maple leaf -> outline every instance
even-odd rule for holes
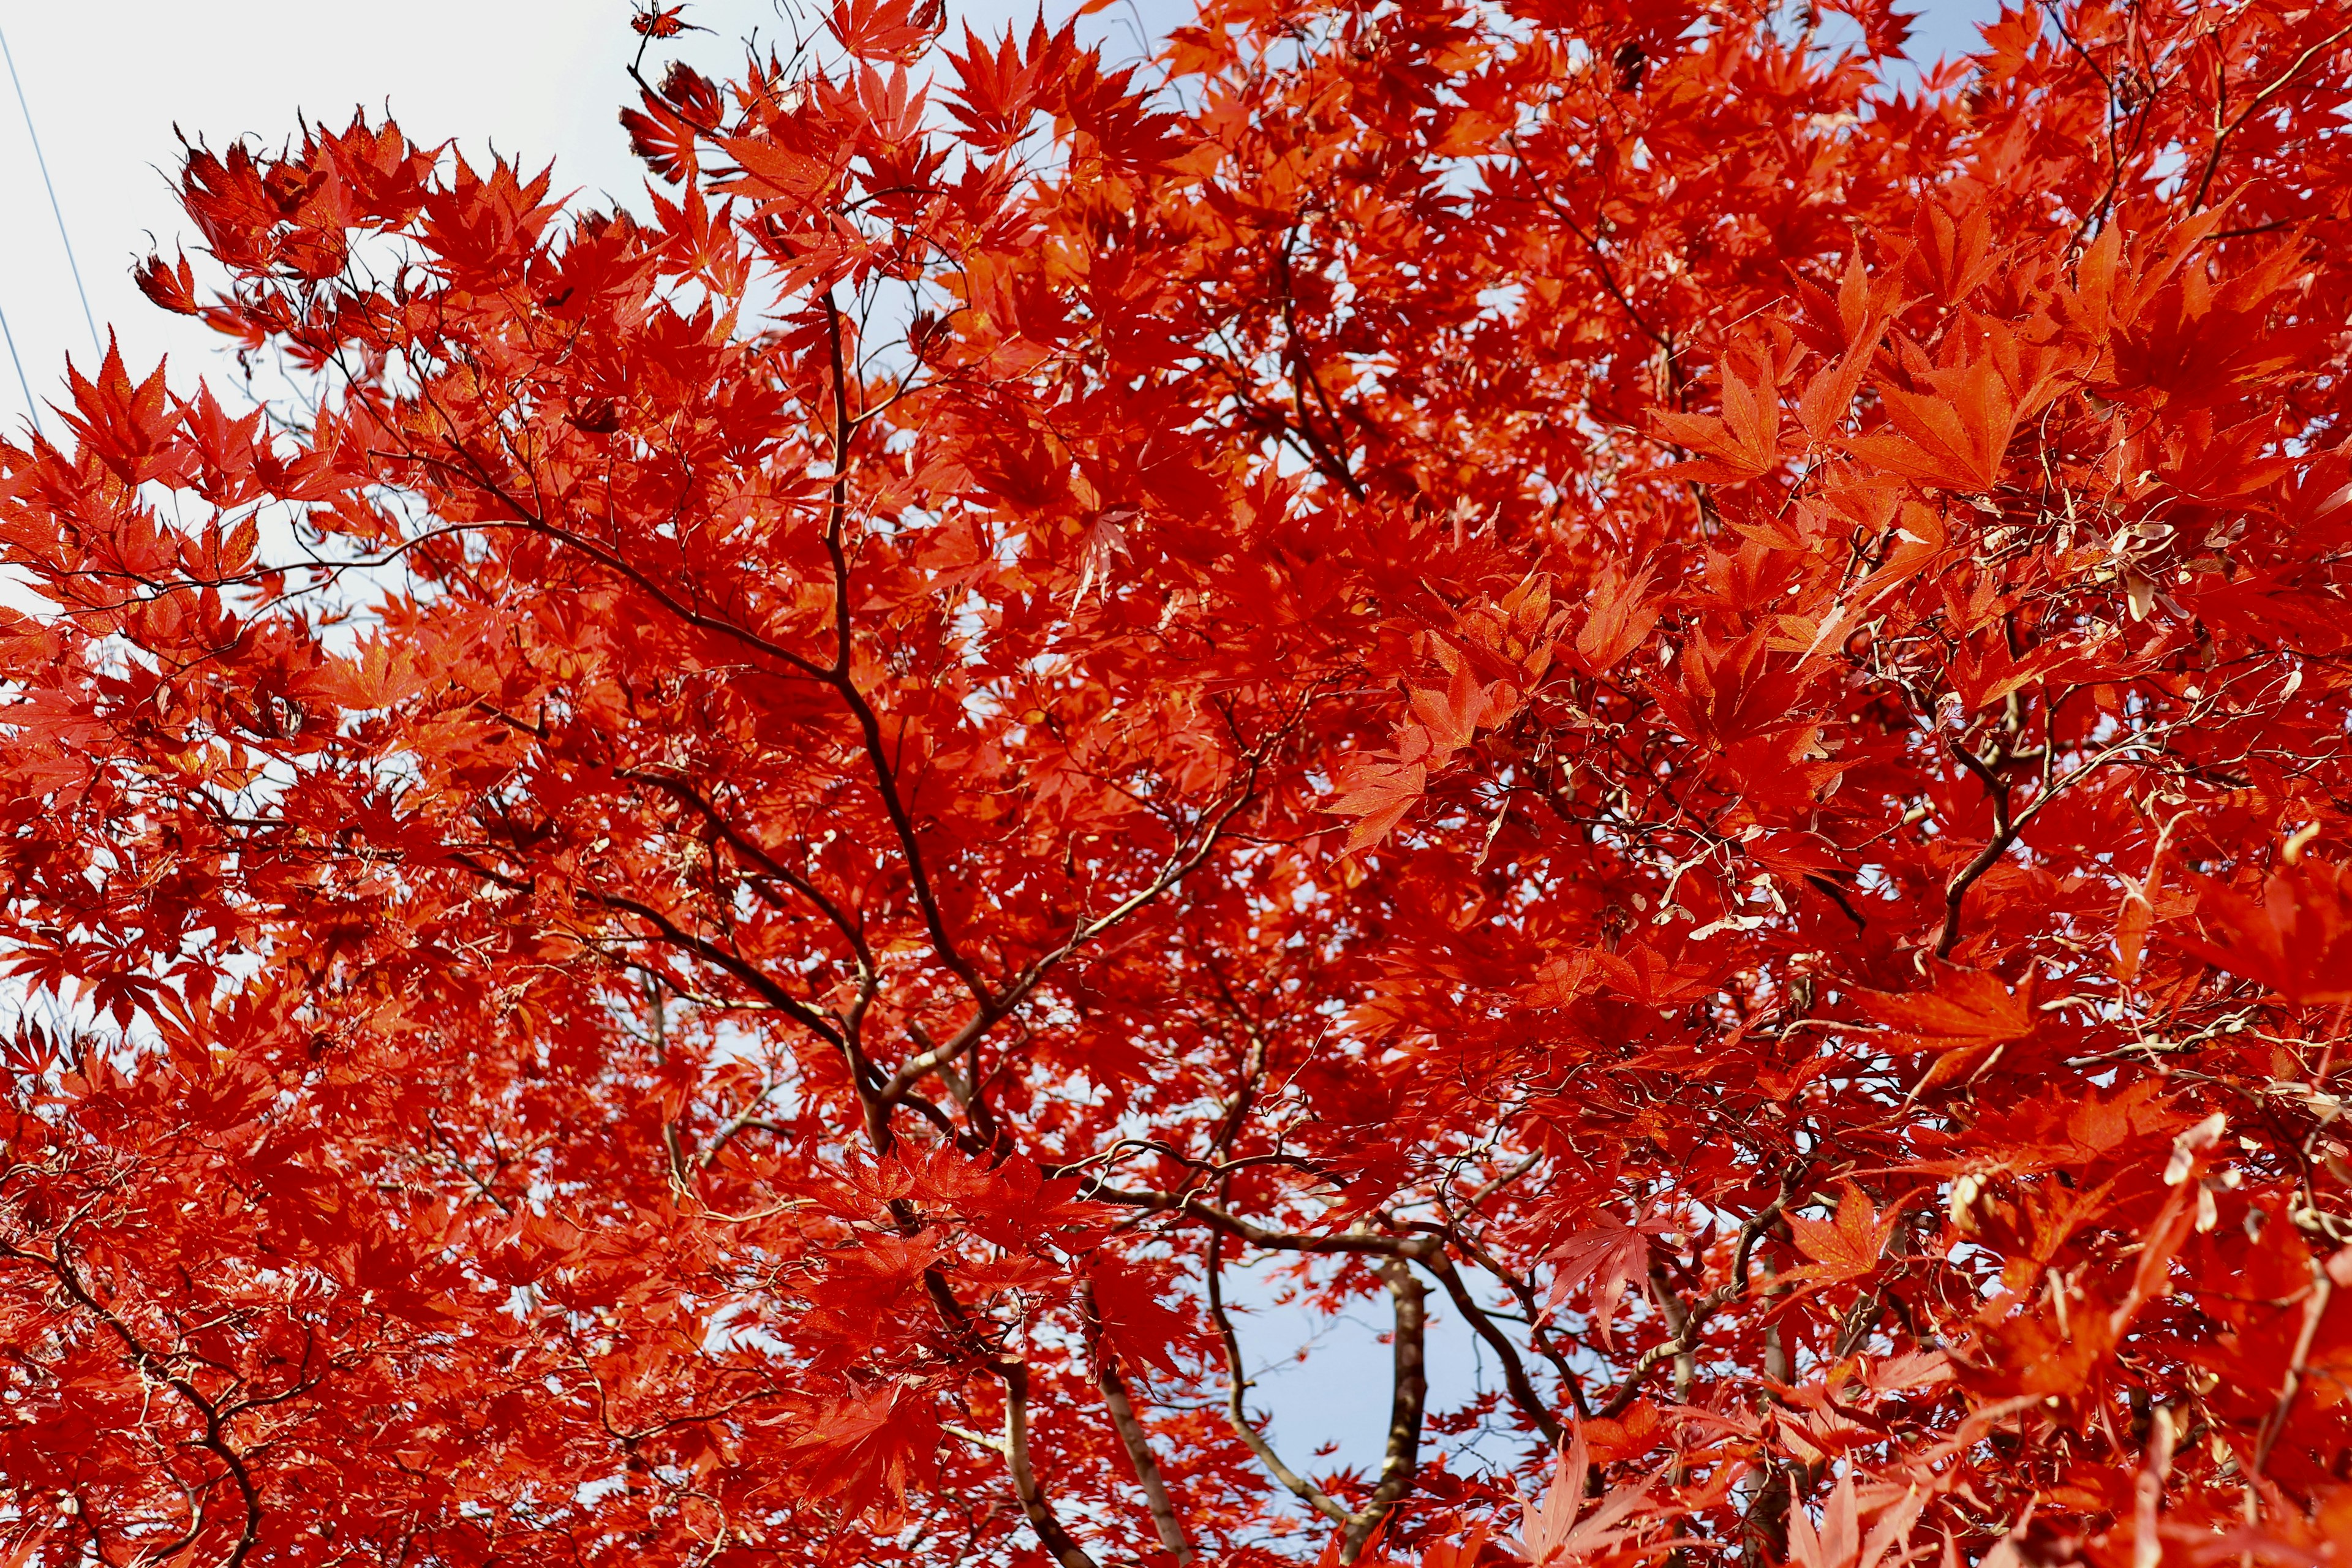
[[[184,255],[174,264],[166,264],[159,255],[152,256],[134,271],[134,279],[141,292],[158,306],[177,314],[194,316],[200,313],[201,307],[196,298],[194,274]]]
[[[1907,1543],[1913,1526],[1927,1504],[1926,1497],[1913,1488],[1883,1510],[1866,1537],[1861,1531],[1858,1495],[1852,1470],[1843,1474],[1824,1506],[1821,1523],[1816,1527],[1808,1510],[1793,1510],[1789,1520],[1790,1563],[1796,1568],[1875,1568],[1909,1562],[1911,1553],[1897,1551]]]
[[[1720,416],[1693,416],[1660,409],[1652,416],[1658,428],[1670,438],[1706,455],[1703,460],[1677,464],[1664,471],[1706,483],[1741,483],[1769,472],[1780,461],[1778,388],[1752,359],[1747,365],[1727,364],[1719,389],[1723,411]]]
[[[661,178],[674,184],[692,179],[698,169],[697,130],[674,111],[648,98],[646,111],[624,108],[618,118],[629,135],[631,151]]]
[[[2198,931],[2169,932],[2169,942],[2230,973],[2242,975],[2293,1001],[2304,1004],[2352,1002],[2352,875],[2341,867],[2305,858],[2297,865],[2283,868],[2264,879],[2260,900],[2223,885],[2210,882],[2199,889],[2196,900]]]
[[[1835,847],[1810,835],[1788,829],[1751,829],[1741,838],[1741,850],[1760,863],[1783,875],[1800,878],[1841,875],[1848,868]]]
[[[1425,792],[1428,769],[1420,762],[1402,763],[1375,756],[1353,756],[1342,764],[1334,795],[1322,809],[1333,814],[1357,817],[1339,853],[1349,855],[1381,842]]]
[[[1957,491],[1984,494],[1996,487],[2002,458],[2022,414],[1997,365],[1987,356],[1961,365],[1925,371],[1918,390],[1881,384],[1876,390],[1896,435],[1871,435],[1853,437],[1847,446],[1854,455],[1908,478]]]
[[[1672,1222],[1660,1216],[1642,1215],[1630,1225],[1606,1224],[1572,1232],[1554,1246],[1548,1255],[1556,1267],[1546,1310],[1554,1312],[1577,1290],[1590,1287],[1593,1330],[1602,1346],[1610,1345],[1612,1325],[1618,1304],[1633,1282],[1646,1279],[1651,1260],[1657,1251],[1657,1238],[1675,1233]]]
[[[644,5],[631,17],[631,27],[640,35],[650,39],[667,39],[679,36],[688,31],[708,31],[684,21],[683,17],[688,6],[682,4],[665,7],[648,4]]]
[[[997,153],[1018,142],[1050,92],[1076,62],[1075,36],[1068,27],[1050,35],[1045,29],[1041,11],[1024,48],[1010,28],[993,53],[966,26],[964,53],[947,56],[959,77],[960,89],[946,101],[950,114],[964,128],[964,140],[983,153]]]
[[[1806,677],[1772,660],[1769,634],[1761,628],[1735,642],[1720,645],[1710,639],[1696,640],[1676,662],[1673,679],[1654,681],[1650,687],[1665,716],[1676,730],[1714,750],[1730,752],[1745,742],[1790,729],[1790,715]]]
[[[940,1429],[929,1400],[918,1389],[894,1384],[882,1388],[824,1404],[790,1448],[794,1486],[808,1497],[832,1500],[853,1514],[886,1499],[901,1498],[910,1487],[921,1484],[934,1472]]]
[[[1850,252],[1836,300],[1801,277],[1793,282],[1811,319],[1816,346],[1838,356],[1810,377],[1799,399],[1798,424],[1815,442],[1832,445],[1868,374],[1897,301],[1895,277],[1882,277],[1874,287],[1866,273],[1859,248]]]
[[[837,0],[824,26],[845,52],[865,59],[887,59],[903,65],[912,64],[937,32],[944,15],[943,0]]]
[[[1427,768],[1442,767],[1459,751],[1470,745],[1482,721],[1486,719],[1494,708],[1492,693],[1476,680],[1467,661],[1457,662],[1445,687],[1414,687],[1408,694],[1411,707],[1420,723],[1402,727],[1397,737],[1397,753],[1421,762]]]
[[[134,387],[129,378],[117,343],[110,333],[99,378],[93,383],[68,364],[75,407],[63,417],[89,450],[129,486],[160,478],[177,479],[184,474],[184,458],[175,437],[176,417],[170,405],[163,365]]]
[[[355,659],[337,662],[321,683],[328,697],[347,710],[380,710],[394,707],[424,688],[430,677],[418,668],[415,650],[380,638],[365,644]]]
[[[1874,1274],[1887,1244],[1900,1223],[1900,1205],[1881,1219],[1868,1198],[1850,1184],[1846,1185],[1832,1220],[1822,1222],[1792,1213],[1787,1219],[1797,1248],[1812,1262],[1783,1273],[1784,1281],[1816,1280],[1825,1285],[1842,1284]]]
[[[1625,1521],[1647,1500],[1646,1488],[1614,1488],[1590,1514],[1583,1514],[1591,1461],[1580,1425],[1572,1434],[1566,1452],[1557,1457],[1552,1477],[1540,1499],[1524,1502],[1522,1529],[1514,1545],[1531,1568],[1572,1564],[1617,1546],[1633,1533]]]
[[[1617,665],[1645,639],[1659,618],[1660,611],[1647,597],[1654,568],[1646,566],[1628,579],[1620,576],[1613,564],[1592,586],[1587,617],[1573,644],[1580,665],[1588,674],[1601,674]]]
[[[1167,1305],[1152,1275],[1112,1257],[1096,1260],[1087,1276],[1094,1309],[1103,1335],[1118,1353],[1138,1364],[1154,1366],[1172,1375],[1179,1372],[1174,1348],[1191,1340],[1193,1327],[1187,1312]]]
[[[1913,1090],[1914,1096],[1984,1068],[2010,1047],[2033,1037],[2038,1024],[2032,972],[2014,993],[1995,975],[1981,971],[1940,964],[1933,991],[1903,994],[1860,993],[1856,1001],[1866,1014],[1894,1027],[1890,1041],[1896,1048],[1930,1054],[1935,1059]]]
[[[1703,963],[1675,963],[1645,942],[1636,940],[1616,953],[1598,950],[1590,955],[1592,965],[1612,988],[1647,1007],[1666,1007],[1706,995],[1716,989],[1714,973]]]
[[[1459,1541],[1435,1540],[1423,1546],[1421,1568],[1478,1568],[1489,1541],[1489,1527],[1484,1523],[1471,1525]],[[1458,1529],[1460,1521],[1454,1524]]]
[[[1088,528],[1081,556],[1081,569],[1072,602],[1073,611],[1083,604],[1090,585],[1100,583],[1104,597],[1108,597],[1111,564],[1114,557],[1132,557],[1122,524],[1139,514],[1134,507],[1116,507],[1104,510]]]

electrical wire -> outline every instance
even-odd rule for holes
[[[4,59],[19,103],[38,168],[76,286],[95,351],[103,352],[83,282],[64,219],[21,81],[5,37],[5,30],[0,30],[0,59]]]
[[[4,310],[0,310],[0,339],[5,339],[8,353],[26,399],[29,417],[37,432],[40,427],[39,408],[30,391],[29,383],[19,357],[13,335],[13,331],[9,329]]]

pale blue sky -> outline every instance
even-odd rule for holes
[[[177,155],[173,126],[218,143],[243,133],[279,141],[302,110],[340,123],[356,104],[390,105],[414,134],[556,159],[560,182],[577,188],[634,192],[641,178],[614,120],[631,44],[624,0],[0,0],[0,16],[40,138],[100,332],[113,321],[135,360],[170,352],[178,370],[195,370],[215,352],[202,329],[149,308],[129,283],[129,267],[161,236],[167,250],[185,228],[165,176]],[[37,397],[50,400],[68,352],[87,363],[90,337],[14,95],[0,84],[0,301]],[[724,68],[747,33],[777,34],[774,0],[698,0],[688,15],[714,31],[688,42],[706,68]],[[1125,0],[1087,24],[1116,53],[1140,53],[1139,34],[1161,32],[1191,9],[1177,0]],[[1925,58],[1973,42],[1972,23],[1991,14],[1990,0],[1927,0],[1914,51]],[[985,32],[1033,12],[1034,0],[950,0],[950,12]],[[0,422],[17,429],[26,408],[13,369],[0,363]]]

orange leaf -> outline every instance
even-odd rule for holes
[[[1646,565],[1629,581],[1622,578],[1612,567],[1592,585],[1590,614],[1574,644],[1584,672],[1598,675],[1615,666],[1646,637],[1659,617],[1658,606],[1644,601],[1654,570]]]
[[[1847,1184],[1833,1219],[1827,1223],[1791,1214],[1789,1222],[1797,1248],[1813,1262],[1785,1273],[1782,1279],[1813,1279],[1830,1285],[1865,1277],[1874,1270],[1899,1218],[1899,1208],[1881,1220],[1868,1198],[1854,1186]]]
[[[1359,817],[1340,854],[1350,854],[1381,841],[1422,795],[1426,784],[1427,770],[1421,763],[1401,763],[1375,757],[1359,757],[1343,762],[1339,779],[1339,792],[1322,809],[1328,813]]]
[[[2005,452],[2019,414],[1997,365],[1985,357],[1964,365],[1927,371],[1919,378],[1926,385],[1921,392],[1881,384],[1878,395],[1897,435],[1866,435],[1848,444],[1853,454],[1903,476],[1948,489],[1981,494],[1995,489]]]
[[[2031,975],[2015,994],[1992,973],[1945,965],[1933,991],[1903,994],[1860,993],[1855,1000],[1869,1016],[1894,1027],[1899,1047],[1940,1054],[1992,1047],[2030,1037],[2036,1025]]]

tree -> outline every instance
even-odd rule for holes
[[[1116,70],[1044,22],[988,41],[900,0],[844,0],[791,54],[757,53],[724,85],[658,58],[682,16],[650,11],[629,130],[652,175],[642,217],[360,121],[267,151],[191,148],[182,184],[205,254],[148,262],[144,289],[273,368],[252,411],[109,356],[61,396],[70,440],[0,447],[0,549],[42,611],[0,623],[6,944],[19,1002],[0,1190],[0,1537],[16,1564],[1265,1563],[1995,1563],[2336,1562],[2352,1531],[2352,1143],[2340,1125],[2352,954],[2346,584],[2351,580],[2352,25],[2324,5],[2161,0],[2005,13],[1973,58],[1897,89],[1905,20],[1878,0],[1819,10],[1739,0],[1212,0],[1149,71]],[[1393,1409],[1376,1470],[1317,1474],[1251,1396],[1266,1279],[1388,1325]],[[1433,1321],[1475,1340],[1480,1387],[1427,1375]]]

